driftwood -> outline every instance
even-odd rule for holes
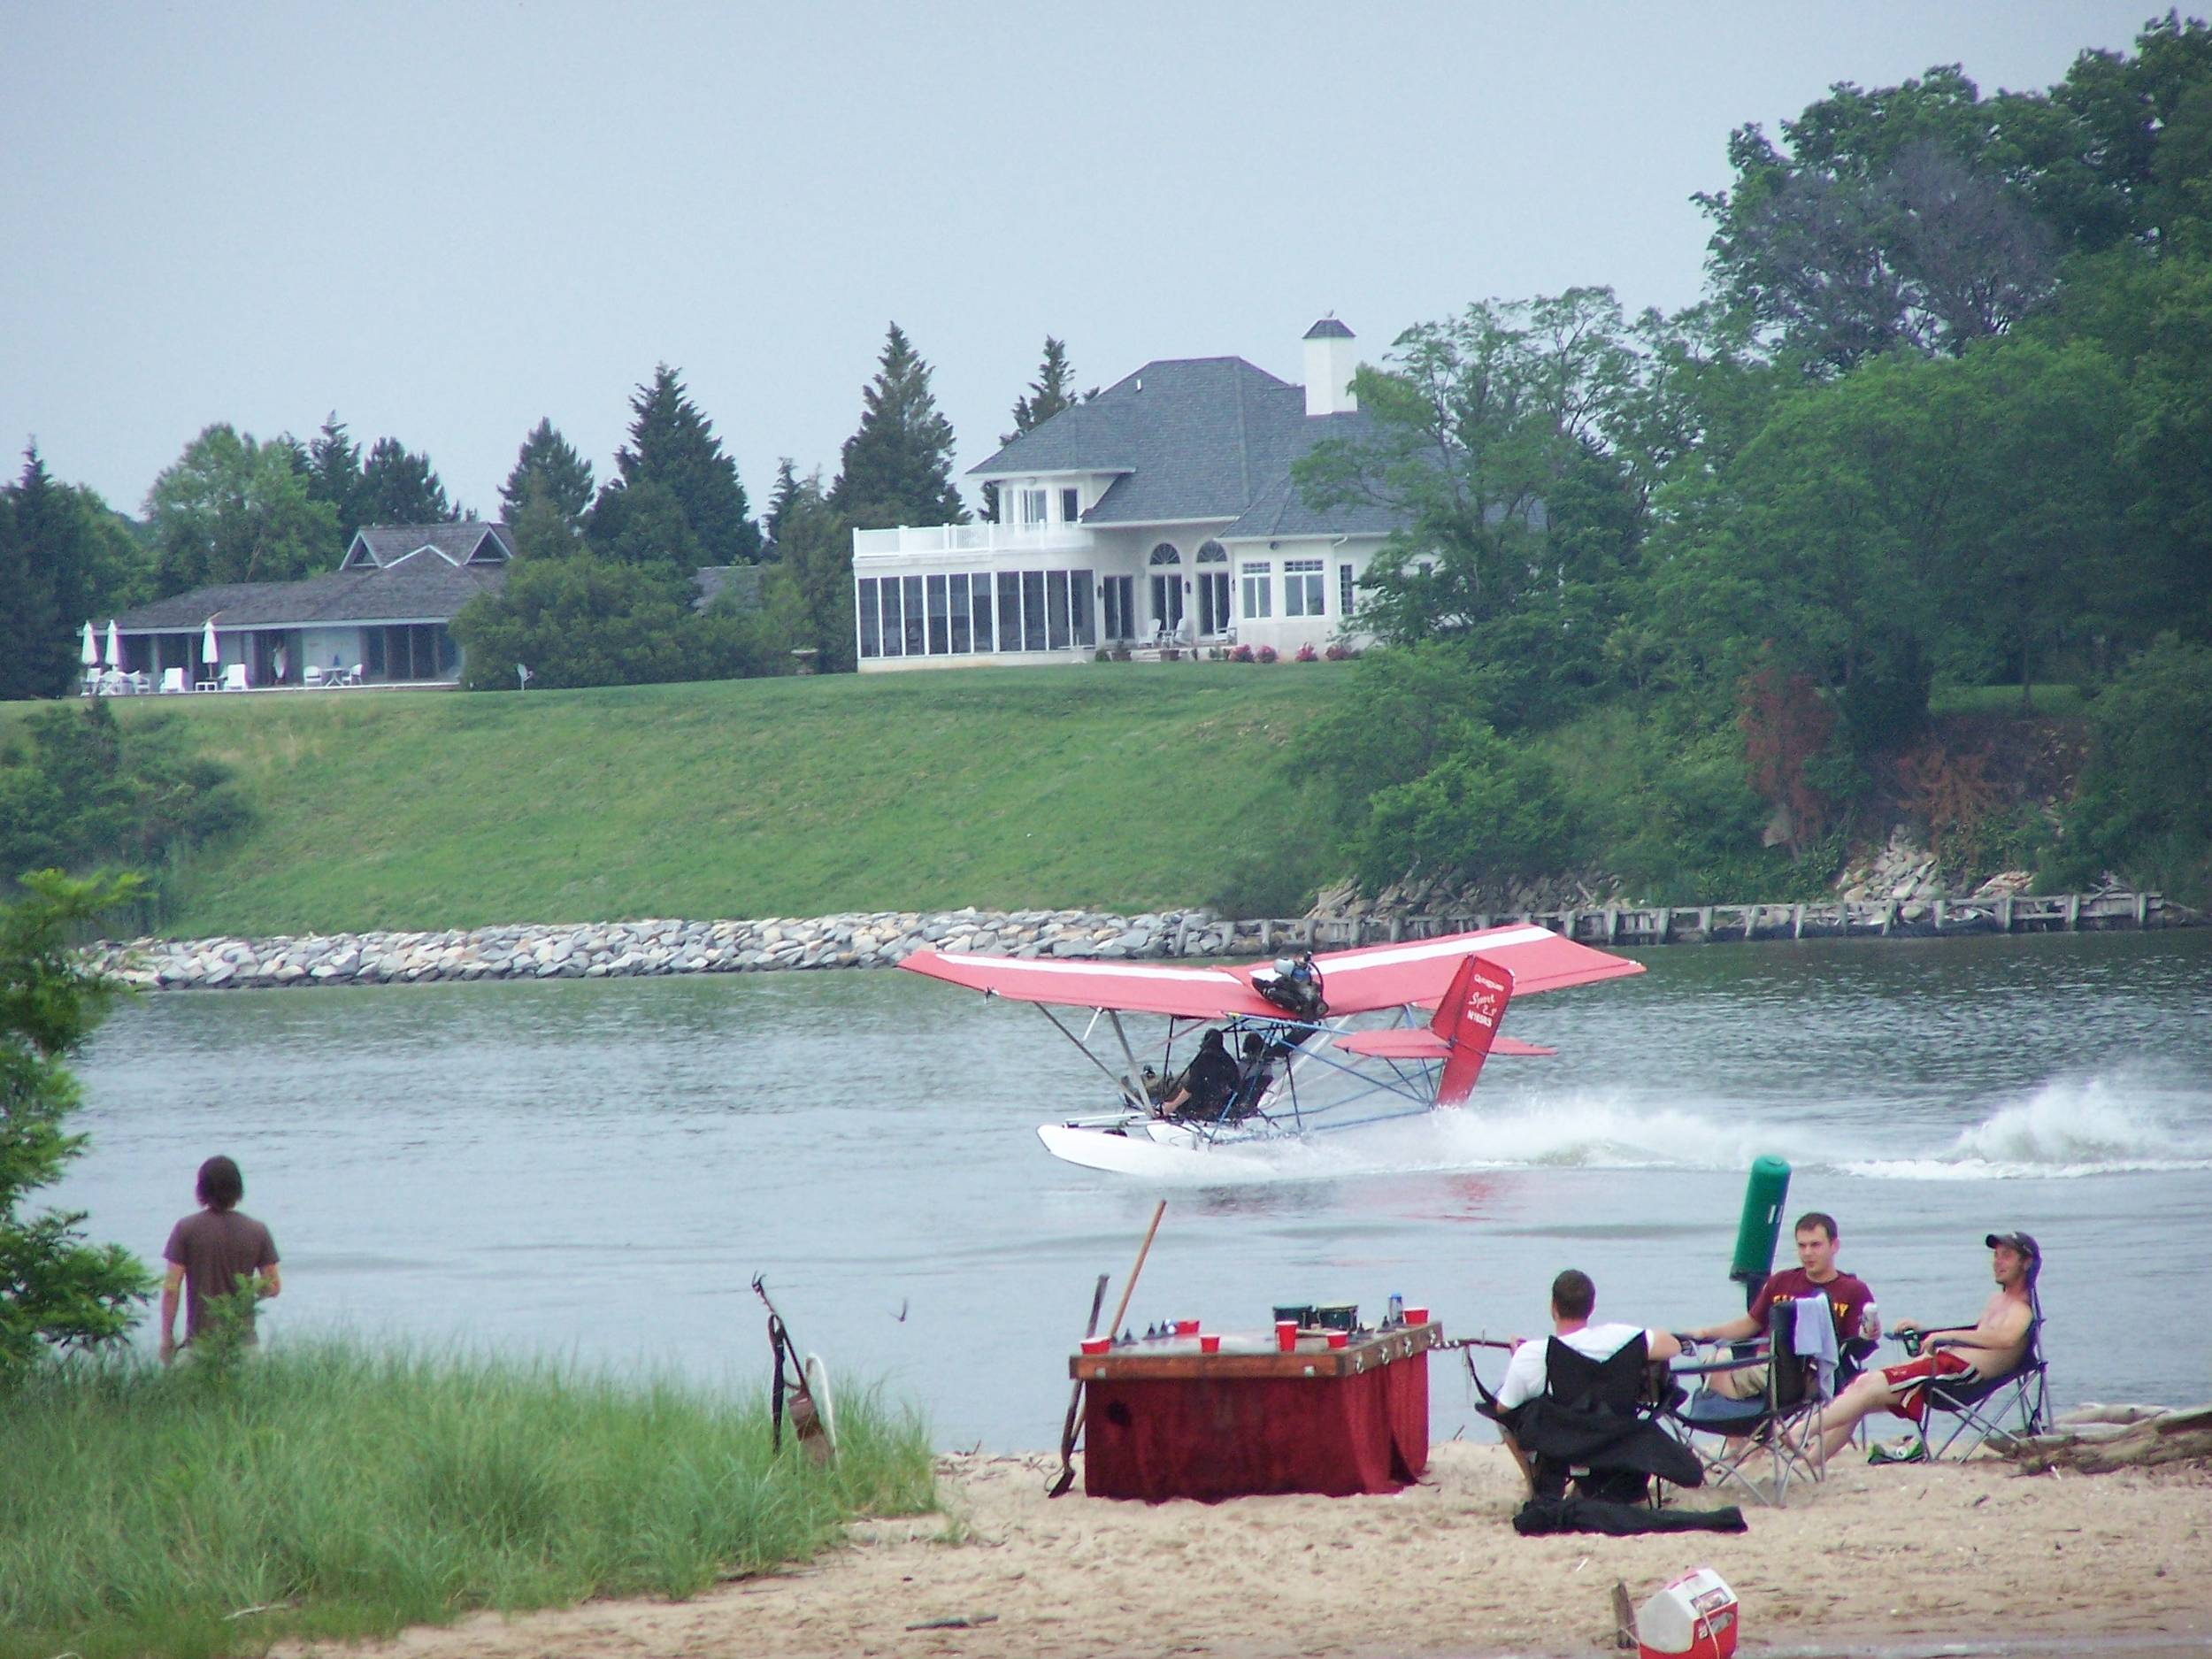
[[[2032,1474],[2056,1469],[2093,1473],[2177,1463],[2196,1463],[2212,1466],[2212,1405],[2175,1409],[2139,1407],[2095,1407],[2075,1412],[2048,1433],[2029,1437],[1991,1437],[1990,1446]]]

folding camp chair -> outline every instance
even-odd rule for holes
[[[1917,1425],[1920,1455],[1931,1460],[1941,1460],[1953,1446],[1966,1442],[1957,1455],[1962,1461],[1990,1439],[2039,1434],[2048,1425],[2047,1363],[2040,1340],[2043,1316],[2038,1293],[2030,1286],[2031,1317],[2019,1364],[1996,1378],[1960,1375],[1932,1379],[1925,1386],[1926,1409]],[[1954,1420],[1939,1443],[1932,1439],[1928,1426],[1938,1412]]]
[[[1820,1412],[1826,1402],[1816,1363],[1797,1354],[1793,1305],[1778,1302],[1769,1311],[1767,1340],[1763,1351],[1746,1353],[1741,1346],[1728,1360],[1675,1368],[1675,1377],[1706,1377],[1763,1365],[1767,1369],[1762,1393],[1738,1400],[1704,1386],[1670,1412],[1670,1420],[1683,1441],[1697,1453],[1708,1476],[1720,1484],[1733,1480],[1761,1501],[1778,1508],[1786,1508],[1792,1480],[1820,1481],[1825,1474],[1818,1431]],[[1695,1439],[1701,1435],[1720,1437],[1719,1448],[1709,1451]],[[1755,1482],[1761,1463],[1769,1480],[1765,1492]]]
[[[1548,1339],[1545,1394],[1517,1408],[1502,1408],[1475,1371],[1470,1351],[1467,1365],[1480,1399],[1477,1409],[1497,1423],[1501,1439],[1521,1468],[1533,1498],[1555,1500],[1564,1496],[1571,1483],[1578,1496],[1619,1503],[1657,1502],[1652,1476],[1695,1485],[1696,1462],[1678,1458],[1658,1420],[1676,1393],[1664,1368],[1649,1361],[1645,1336],[1640,1333],[1604,1361],[1594,1360],[1555,1337]]]

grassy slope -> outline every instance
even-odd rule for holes
[[[1180,664],[957,671],[510,695],[345,693],[120,703],[125,718],[166,708],[192,723],[208,751],[233,765],[260,817],[250,833],[190,872],[167,930],[178,935],[472,926],[502,922],[818,914],[850,909],[1095,906],[1133,910],[1205,902],[1235,858],[1240,826],[1279,804],[1281,745],[1344,681],[1337,664]]]

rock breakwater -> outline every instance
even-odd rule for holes
[[[273,988],[491,979],[605,979],[680,974],[890,966],[923,946],[1016,957],[1134,959],[1258,954],[1268,924],[1220,920],[1200,910],[1127,917],[1079,910],[982,911],[966,909],[948,913],[873,912],[807,918],[511,926],[433,933],[377,933],[173,941],[152,938],[100,942],[94,953],[101,966],[127,984],[159,990]]]

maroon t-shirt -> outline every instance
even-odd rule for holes
[[[1774,1273],[1764,1282],[1749,1312],[1756,1325],[1763,1332],[1770,1310],[1776,1302],[1792,1302],[1813,1296],[1824,1296],[1829,1301],[1839,1342],[1859,1335],[1862,1311],[1873,1298],[1870,1286],[1854,1276],[1842,1272],[1824,1285],[1815,1285],[1801,1267]]]
[[[165,1261],[185,1268],[187,1295],[187,1342],[198,1334],[205,1318],[204,1301],[208,1295],[234,1294],[239,1275],[252,1275],[279,1262],[272,1235],[265,1225],[240,1212],[204,1210],[178,1221],[164,1250]]]

